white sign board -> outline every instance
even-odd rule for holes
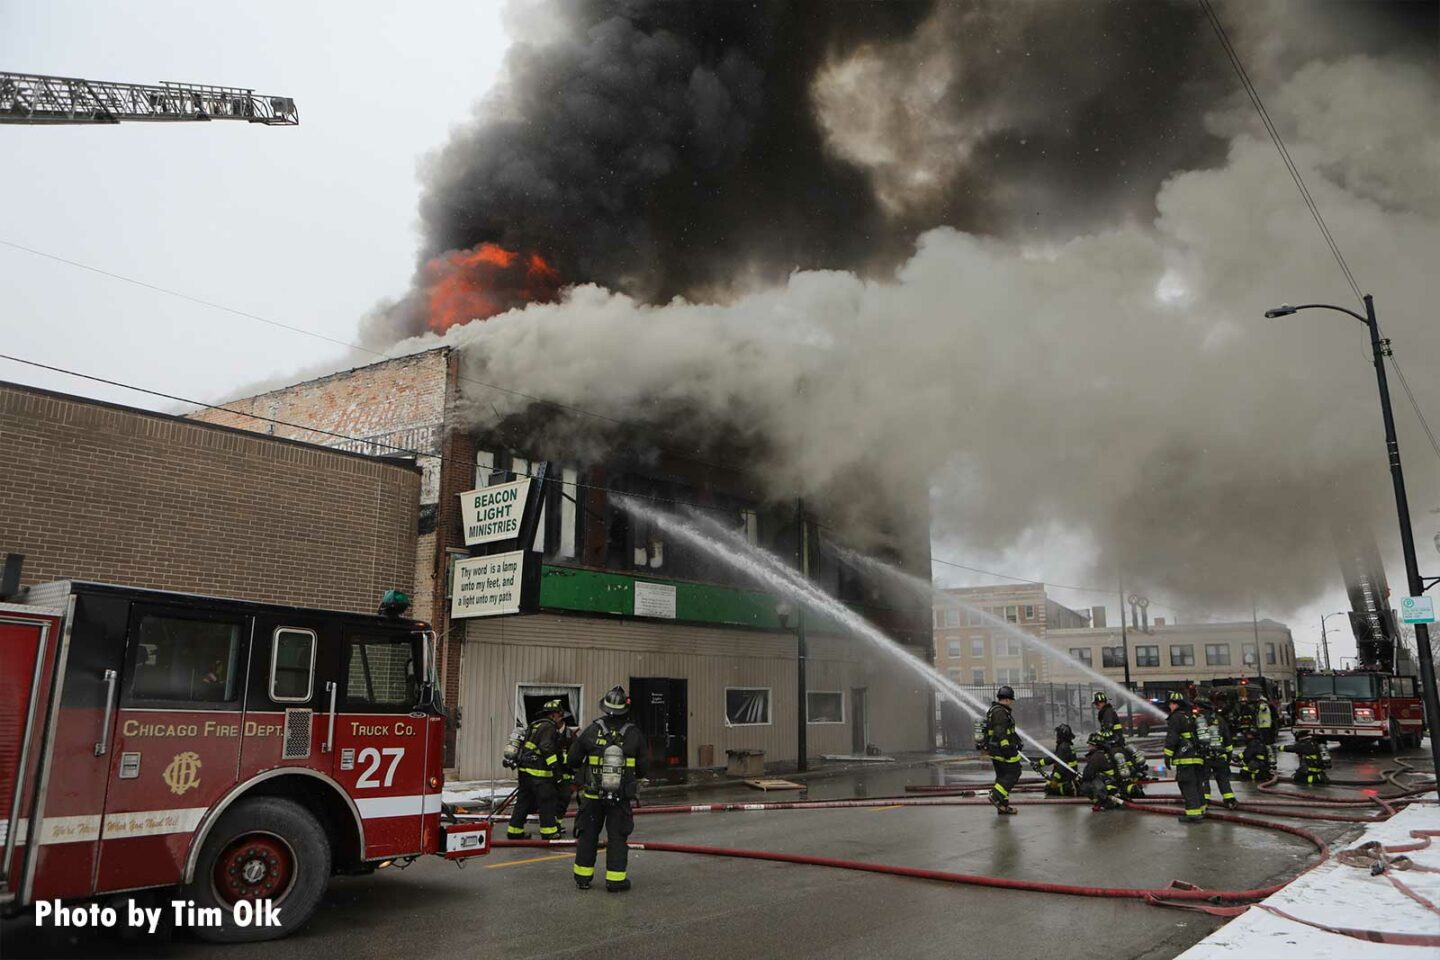
[[[530,478],[477,489],[460,494],[464,542],[468,546],[518,538],[531,483]]]
[[[460,560],[454,564],[451,587],[451,618],[494,616],[518,613],[520,609],[522,573],[526,550]]]
[[[633,612],[635,616],[672,619],[676,619],[676,587],[671,584],[657,584],[636,580],[634,584],[634,608]]]
[[[1400,602],[1400,610],[1402,622],[1409,624],[1424,623],[1435,623],[1434,603],[1433,598],[1423,596],[1417,597],[1408,596],[1402,598]]]

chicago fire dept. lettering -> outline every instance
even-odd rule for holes
[[[197,788],[200,784],[199,770],[202,765],[197,753],[187,751],[177,754],[163,772],[162,779],[174,794],[181,795],[189,790]]]
[[[206,720],[203,724],[150,721],[127,719],[122,723],[121,730],[124,737],[215,737],[228,738],[240,736],[242,731],[241,723],[212,720]],[[277,737],[283,734],[283,725],[278,723],[264,723],[248,719],[243,726],[244,737]]]

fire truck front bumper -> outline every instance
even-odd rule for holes
[[[1293,728],[1297,735],[1302,731],[1309,732],[1318,739],[1349,737],[1364,738],[1384,738],[1387,732],[1383,725],[1349,725],[1343,726],[1296,723]]]
[[[439,854],[448,860],[460,860],[487,854],[490,850],[490,834],[491,824],[487,821],[448,823],[441,823],[442,841]]]

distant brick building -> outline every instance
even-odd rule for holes
[[[371,453],[413,451],[425,472],[415,509],[419,535],[414,561],[417,613],[435,623],[442,640],[442,676],[446,701],[459,707],[460,726],[447,762],[463,776],[501,777],[500,751],[515,722],[550,697],[567,697],[578,718],[589,721],[604,690],[619,682],[631,691],[656,764],[691,767],[723,764],[726,750],[759,750],[770,763],[794,762],[803,710],[810,756],[859,752],[872,743],[887,751],[928,749],[933,742],[931,693],[922,679],[818,616],[806,616],[808,695],[799,704],[795,623],[780,620],[779,600],[629,514],[614,501],[612,490],[702,506],[754,542],[798,563],[804,538],[812,577],[821,587],[860,611],[921,659],[929,659],[929,611],[923,603],[886,596],[864,569],[851,567],[823,543],[829,532],[814,524],[802,539],[796,504],[768,504],[742,469],[673,456],[639,436],[630,437],[601,462],[551,453],[527,563],[538,567],[538,609],[523,614],[451,620],[448,575],[455,561],[469,556],[461,525],[460,494],[538,473],[538,453],[518,446],[525,430],[480,431],[457,414],[463,382],[458,351],[444,346],[230,402],[195,418]],[[893,557],[911,570],[929,570],[928,525],[921,523],[898,535]],[[916,495],[923,517],[924,487]]]
[[[0,551],[25,554],[23,584],[65,579],[81,579],[358,612],[373,612],[386,588],[413,589],[415,539],[414,505],[421,482],[414,463],[369,457],[14,384],[0,382]]]

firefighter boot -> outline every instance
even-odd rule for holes
[[[1016,815],[1018,812],[1008,801],[996,804],[997,815]]]
[[[606,888],[607,892],[623,892],[631,889],[631,882],[628,878],[617,881],[606,880]]]

